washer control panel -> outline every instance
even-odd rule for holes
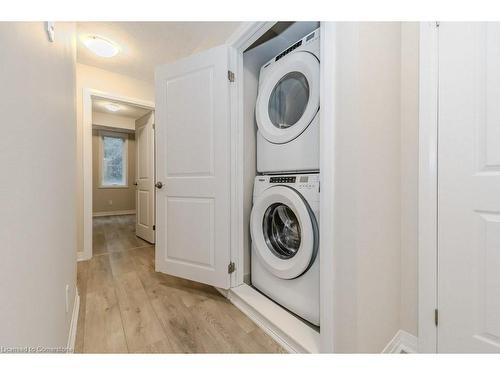
[[[295,183],[296,181],[296,176],[279,176],[277,177],[270,177],[269,182],[270,183]]]
[[[270,188],[272,189],[279,186],[288,186],[294,189],[303,195],[310,203],[319,201],[320,185],[320,177],[319,173],[311,173],[305,174],[274,175],[257,175],[254,181],[254,189],[253,193],[254,199],[258,196],[265,190]]]
[[[299,177],[298,184],[298,188],[304,188],[311,189],[316,187],[317,186],[319,190],[319,188],[317,176],[303,175]]]
[[[292,175],[266,176],[264,175],[256,177],[255,184],[255,189],[265,188],[265,186],[269,187],[269,185],[279,184],[292,186],[297,189],[315,190],[319,190],[319,174],[300,174],[298,175]]]

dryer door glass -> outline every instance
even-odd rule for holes
[[[270,96],[268,105],[269,117],[273,125],[280,129],[285,129],[290,127],[300,120],[306,109],[309,99],[309,86],[306,76],[300,72],[293,71],[282,77],[275,86]]]
[[[298,219],[292,210],[286,205],[282,203],[275,203],[268,207],[263,218],[263,228],[264,238],[267,244],[267,245],[274,255],[281,259],[288,259],[292,258],[296,255],[301,243],[301,231]]]

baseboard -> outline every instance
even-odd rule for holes
[[[113,216],[124,215],[131,215],[136,213],[136,210],[119,210],[115,211],[107,211],[97,212],[93,212],[93,217]]]
[[[285,350],[290,353],[319,353],[319,333],[306,325],[281,307],[262,295],[246,284],[240,286],[229,290],[228,298],[232,303]]]
[[[229,290],[216,287],[214,288],[223,296],[227,299],[229,299]]]
[[[399,330],[396,334],[387,345],[382,352],[383,353],[405,354],[408,353],[418,353],[418,339],[413,335],[403,330]]]
[[[78,251],[77,254],[77,262],[84,261],[88,260],[89,258],[88,259],[84,251]]]
[[[72,316],[70,325],[69,336],[68,334],[67,348],[69,353],[73,353],[74,352],[76,337],[77,327],[79,312],[80,302],[80,298],[78,292],[78,291],[75,287],[75,300],[74,300]]]

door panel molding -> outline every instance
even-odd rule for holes
[[[228,72],[230,47],[222,45],[157,68],[155,78],[157,105],[156,111],[157,119],[157,180],[163,182],[164,187],[157,190],[157,237],[156,268],[160,272],[200,282],[224,289],[230,288],[230,276],[227,271],[230,260],[231,221],[231,142],[230,87]]]
[[[500,265],[500,201],[497,196],[500,189],[500,176],[495,169],[500,162],[499,111],[496,104],[500,98],[500,75],[497,70],[500,60],[500,23],[473,22],[449,23],[440,24],[439,39],[439,127],[438,232],[438,307],[441,317],[438,327],[438,352],[500,353],[500,276],[498,272]]]
[[[490,38],[500,39],[500,25],[489,23],[446,23],[442,24],[421,23],[420,39],[419,207],[419,352],[500,352],[500,305],[496,296],[500,287],[500,279],[495,271],[500,260],[497,250],[500,243],[500,205],[496,196],[500,182],[497,170],[500,156],[493,142],[499,138],[485,133],[496,132],[495,119],[500,117],[497,108],[488,108],[488,101],[500,95],[500,75],[488,66],[500,58],[499,40],[491,42]],[[440,168],[438,181],[438,157]]]

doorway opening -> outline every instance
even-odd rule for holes
[[[92,169],[93,255],[147,246],[154,242],[154,192],[152,184],[154,174],[149,171],[154,165],[154,157],[151,145],[152,133],[153,111],[126,103],[97,98],[92,101]]]
[[[80,260],[90,259],[93,255],[126,250],[139,247],[150,246],[155,243],[155,169],[154,104],[128,98],[123,98],[89,89],[84,94],[84,252],[78,256]]]

